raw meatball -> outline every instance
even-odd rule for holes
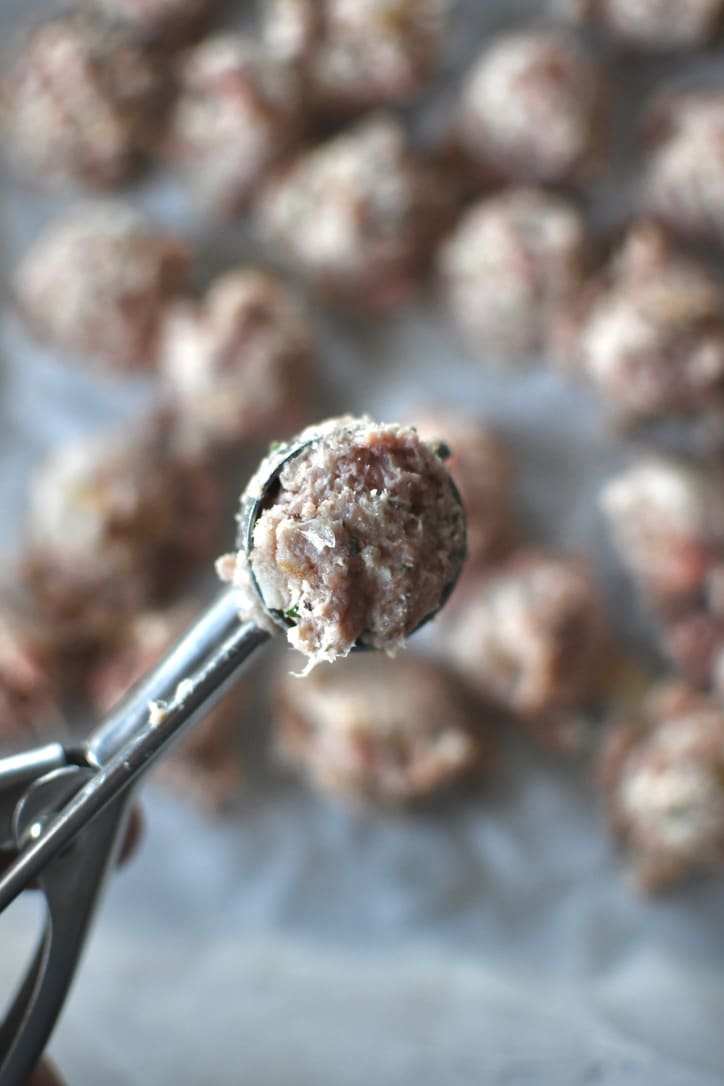
[[[330,298],[363,309],[390,308],[408,299],[431,253],[432,244],[442,228],[446,199],[430,170],[411,149],[404,131],[393,118],[378,116],[362,122],[298,158],[268,186],[258,206],[260,225],[269,242],[280,250],[280,255]]]
[[[174,48],[192,41],[202,33],[211,21],[221,5],[219,0],[82,0],[87,7],[93,8],[118,21],[126,22],[146,37],[167,47]]]
[[[309,657],[307,671],[321,661],[346,656],[357,642],[394,654],[418,626],[439,609],[458,577],[465,554],[465,524],[461,504],[436,448],[422,441],[412,428],[348,417],[332,420],[304,431],[293,444],[303,450],[288,460],[288,446],[264,461],[242,497],[242,530],[247,509],[263,495],[268,477],[282,464],[275,493],[264,505],[255,522],[249,556],[244,549],[219,563],[220,576],[241,588],[242,616],[246,616],[249,566],[267,609],[289,621],[288,642]]]
[[[18,308],[34,332],[53,346],[72,355],[99,363],[110,370],[129,371],[148,369],[156,363],[159,327],[164,308],[184,287],[191,261],[188,246],[156,229],[132,209],[118,204],[93,204],[75,209],[51,226],[33,245],[16,271],[14,287]]]
[[[60,447],[41,467],[31,483],[27,579],[49,623],[59,628],[66,641],[102,642],[112,636],[120,623],[131,611],[166,599],[194,573],[215,549],[219,499],[216,481],[202,463],[179,457],[169,446],[168,435],[156,421],[138,433],[91,436]]]
[[[450,0],[267,0],[264,6],[266,38],[275,52],[300,64],[313,106],[327,114],[342,115],[407,99],[426,86],[437,69],[445,42]]]
[[[0,614],[0,747],[10,746],[20,748],[55,732],[54,738],[61,738],[62,719],[56,693],[50,678],[50,670],[42,639],[10,610],[4,607]]]
[[[555,31],[526,29],[499,38],[485,49],[467,78],[462,91],[457,120],[458,135],[463,147],[485,174],[522,181],[565,182],[578,180],[589,172],[599,149],[602,127],[602,88],[598,71],[592,59],[568,36]]]
[[[720,701],[724,692],[724,614],[711,612],[707,601],[699,607],[666,623],[663,630],[663,644],[664,650],[679,672],[698,686],[712,688]]]
[[[718,470],[708,470],[674,460],[656,457],[644,459],[608,482],[602,493],[601,503],[621,557],[646,597],[661,613],[670,615],[685,609],[703,598],[708,578],[720,563],[724,563],[724,482]]]
[[[662,51],[684,49],[704,44],[713,38],[719,26],[724,9],[723,0],[555,0],[554,6],[558,12],[578,22],[600,26],[627,44],[643,51]]]
[[[648,128],[648,159],[644,181],[643,204],[647,211],[655,215],[674,231],[682,235],[724,241],[724,90],[703,90],[663,95],[652,108]]]
[[[473,352],[492,358],[518,360],[543,348],[551,320],[582,283],[586,252],[586,231],[582,216],[574,207],[562,199],[539,190],[519,188],[480,201],[467,211],[442,249],[439,258],[440,281],[448,309],[464,341]]]
[[[590,380],[613,415],[628,425],[684,416],[699,422],[719,417],[724,407],[724,290],[721,280],[705,267],[674,252],[659,229],[646,225],[631,232],[604,272],[584,289],[558,332],[559,345],[566,364]]]
[[[65,13],[49,19],[37,26],[18,50],[17,59],[4,78],[2,116],[6,150],[18,167],[42,182],[75,182],[98,188],[118,186],[137,171],[157,137],[168,104],[170,80],[161,56],[121,26],[84,13]]]
[[[429,660],[406,656],[391,660],[359,654],[333,666],[324,665],[304,680],[280,671],[275,683],[278,691],[275,730],[277,746],[284,761],[300,769],[315,787],[354,801],[392,805],[411,803],[487,769],[492,758],[492,747],[461,687],[451,674]]]
[[[165,755],[156,772],[160,782],[206,810],[219,811],[227,807],[239,793],[243,778],[237,743],[240,726],[244,716],[243,701],[250,693],[248,681],[235,683],[234,688]],[[172,609],[143,612],[131,618],[88,676],[86,691],[92,708],[99,717],[104,715],[129,691],[131,687],[158,663],[193,620],[195,608],[186,603]]]
[[[169,307],[162,336],[161,369],[184,443],[191,447],[227,446],[293,432],[303,421],[311,383],[314,355],[314,340],[309,316],[282,281],[261,269],[241,268],[229,272],[214,282],[203,302],[179,302]]]
[[[289,67],[263,50],[256,42],[228,32],[209,38],[184,55],[179,67],[180,92],[170,122],[165,143],[165,156],[171,166],[179,170],[200,202],[210,211],[221,216],[234,216],[244,208],[265,174],[296,142],[300,134],[299,90],[297,80]]]
[[[486,424],[465,415],[451,411],[415,413],[413,424],[423,441],[447,445],[451,453],[446,465],[459,491],[466,512],[467,542],[466,579],[479,565],[488,565],[508,549],[514,533],[512,512],[510,502],[511,465],[506,451],[500,440]]]
[[[708,698],[683,686],[667,685],[656,689],[645,703],[639,719],[624,720],[612,729],[603,751],[601,775],[612,828],[621,841],[637,884],[647,892],[659,892],[697,873],[722,869],[724,860],[724,712]]]
[[[580,561],[535,551],[520,551],[467,587],[464,599],[457,597],[444,620],[449,659],[478,693],[514,714],[547,745],[563,748],[577,746],[582,739],[580,715],[598,699],[609,648],[599,597],[591,578]]]

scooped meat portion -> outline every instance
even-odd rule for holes
[[[57,739],[62,722],[62,715],[50,674],[45,645],[38,633],[8,608],[0,609],[0,748],[27,746],[30,742],[54,731]]]
[[[724,239],[724,92],[719,88],[663,91],[654,100],[650,109],[646,129],[648,157],[643,186],[643,203],[647,211],[665,223],[675,233],[708,241],[713,237],[720,242]]]
[[[251,573],[267,610],[287,619],[289,643],[309,657],[307,671],[320,661],[345,656],[358,641],[393,654],[422,622],[438,610],[457,578],[465,556],[465,521],[461,503],[437,447],[422,441],[414,429],[396,424],[379,424],[368,418],[342,417],[304,431],[292,445],[302,450],[286,460],[284,449],[263,463],[242,497],[242,510],[262,493],[268,478],[279,464],[278,485],[256,518],[248,557],[245,549],[219,563],[220,576],[244,589]]]
[[[554,7],[557,13],[585,25],[600,26],[626,45],[645,52],[658,52],[687,49],[704,44],[713,38],[721,24],[724,8],[723,0],[554,0]]]
[[[290,434],[307,420],[306,404],[310,401],[315,350],[311,319],[284,281],[258,267],[233,269],[214,281],[202,301],[179,301],[169,307],[161,336],[161,370],[169,399],[177,413],[179,439],[190,448],[231,447],[280,434]]]
[[[164,143],[164,155],[171,167],[179,171],[200,203],[206,210],[223,217],[233,217],[242,211],[267,172],[297,141],[301,133],[299,90],[294,74],[286,65],[267,53],[259,44],[241,35],[223,32],[206,39],[183,55],[178,67],[179,94],[171,115]]]
[[[376,115],[305,151],[278,171],[262,192],[256,209],[260,231],[282,259],[328,299],[362,311],[392,309],[412,296],[431,258],[433,246],[444,226],[450,210],[450,194],[425,157],[415,151],[402,125],[392,116]]]
[[[190,249],[182,241],[157,229],[132,208],[118,203],[100,202],[77,207],[51,225],[28,250],[15,275],[14,290],[18,309],[34,333],[53,347],[77,358],[100,364],[106,369],[123,372],[149,369],[155,364],[159,330],[165,305],[184,290],[191,261]]]
[[[315,110],[335,116],[342,116],[376,106],[389,104],[410,98],[430,81],[442,57],[451,5],[447,0],[264,0],[265,35],[273,51],[299,64],[304,75],[307,94]]]
[[[559,31],[529,28],[500,36],[487,45],[470,72],[463,87],[457,115],[457,132],[462,147],[485,175],[526,182],[559,183],[579,180],[589,172],[600,151],[602,132],[602,83],[596,63],[571,37]]]
[[[631,425],[665,419],[716,419],[724,409],[724,283],[711,269],[678,253],[660,230],[647,223],[633,229],[606,269],[584,288],[560,326],[559,343],[564,360],[593,384],[611,415]]]
[[[41,465],[31,485],[25,576],[41,613],[64,640],[101,642],[113,635],[121,621],[135,609],[163,601],[193,575],[214,548],[219,506],[218,482],[205,463],[176,456],[161,423],[151,420],[132,434],[98,434],[61,446]]]
[[[83,0],[85,6],[94,9],[119,22],[126,23],[148,38],[168,48],[177,48],[190,43],[205,30],[221,5],[220,0]]]
[[[20,170],[45,184],[78,183],[100,189],[118,186],[134,174],[157,139],[170,97],[171,80],[162,54],[118,22],[84,12],[67,12],[56,14],[35,26],[20,45],[2,83],[2,123],[5,152]]]
[[[439,253],[438,268],[445,305],[464,343],[473,353],[503,363],[521,361],[544,346],[552,319],[581,286],[586,262],[587,238],[583,217],[572,203],[538,189],[518,187],[481,200],[468,209]]]
[[[445,619],[447,650],[450,660],[478,693],[509,711],[546,744],[558,748],[575,747],[581,739],[581,713],[596,703],[611,648],[598,592],[584,564],[572,558],[532,551],[519,551],[468,586],[464,598],[456,597]]]
[[[724,489],[720,472],[669,458],[649,457],[634,464],[607,483],[602,494],[601,503],[620,555],[646,599],[663,615],[672,615],[701,602],[707,594],[707,583],[713,572],[724,564]]]
[[[486,423],[458,411],[448,410],[415,412],[412,424],[425,441],[448,445],[450,452],[446,465],[459,491],[465,509],[467,536],[466,579],[479,565],[489,565],[511,547],[515,534],[514,516],[510,496],[513,471],[508,451],[499,435]]]
[[[602,752],[600,775],[612,829],[623,845],[635,881],[646,892],[660,892],[689,877],[707,871],[722,871],[724,862],[724,711],[709,698],[682,685],[666,684],[652,691],[638,718],[622,720],[611,729]]]
[[[494,755],[491,740],[480,724],[478,715],[453,675],[434,662],[405,655],[392,660],[358,653],[333,667],[324,664],[302,682],[280,669],[275,685],[278,691],[275,718],[275,740],[282,759],[300,770],[317,789],[355,801],[395,806],[418,800],[487,770]]]

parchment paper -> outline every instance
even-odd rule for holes
[[[495,1084],[714,1086],[724,1074],[724,885],[700,884],[656,904],[637,901],[623,881],[584,771],[561,765],[512,737],[497,781],[441,802],[417,817],[367,816],[328,805],[270,766],[263,753],[264,719],[251,727],[249,786],[234,814],[221,822],[207,820],[150,784],[145,793],[146,835],[141,854],[114,881],[51,1049],[72,1086],[254,1083],[260,1086],[405,1086]],[[651,650],[650,630],[611,554],[594,499],[600,482],[632,452],[610,440],[590,399],[541,366],[511,381],[488,374],[461,354],[429,302],[401,316],[368,326],[327,313],[318,316],[324,343],[324,410],[367,410],[390,419],[424,399],[475,408],[499,427],[515,452],[519,470],[516,497],[532,538],[586,551],[605,586],[612,619],[621,634]],[[45,449],[73,433],[106,425],[140,410],[149,382],[99,379],[71,370],[29,339],[6,308],[0,329],[0,530],[4,546],[18,540],[28,473]],[[155,178],[130,194],[130,200],[203,243],[211,266],[242,259],[253,250],[244,227],[210,233],[169,179]],[[4,276],[39,228],[68,201],[31,191],[2,174],[0,254]],[[543,4],[462,2],[445,85],[453,86],[455,69],[476,52],[487,29],[541,13]],[[28,897],[0,918],[0,992],[25,962],[39,907]],[[621,139],[619,171],[600,186],[595,203],[601,219],[615,219],[636,170]],[[627,68],[623,112],[659,75],[677,70],[675,63]],[[0,38],[32,7],[21,0],[0,0]],[[422,121],[433,125],[443,106],[435,101]]]

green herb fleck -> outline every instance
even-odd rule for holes
[[[279,450],[282,446],[282,441],[275,440],[270,442],[268,449],[268,456]]]
[[[296,604],[284,612],[286,618],[291,621],[297,621],[299,618],[299,606],[300,605]]]

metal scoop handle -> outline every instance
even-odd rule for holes
[[[77,755],[76,764],[97,769],[88,781],[55,817],[43,829],[37,840],[24,843],[21,853],[0,878],[0,911],[7,907],[57,853],[66,846],[85,825],[120,793],[125,792],[177,737],[220,698],[242,665],[255,649],[269,638],[269,634],[252,623],[240,625],[234,593],[230,590],[222,595],[187,632],[165,659],[144,679],[131,692],[92,734]],[[157,705],[156,713],[150,712],[151,702]],[[0,790],[3,783],[0,764]]]
[[[77,752],[67,752],[58,743],[0,762],[0,834],[19,854],[0,879],[0,911],[35,879],[47,902],[46,922],[38,950],[12,1005],[0,1027],[0,1086],[23,1086],[50,1035],[70,985],[108,872],[116,855],[136,781],[183,731],[209,710],[229,686],[246,660],[271,635],[253,624],[239,622],[235,594],[228,590],[201,616],[160,664],[127,695]]]

